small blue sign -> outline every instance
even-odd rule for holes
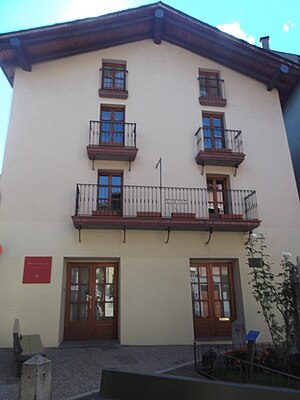
[[[259,331],[250,330],[247,335],[246,338],[247,341],[251,341],[256,342],[256,341],[260,335],[262,333]]]

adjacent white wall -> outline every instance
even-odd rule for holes
[[[119,338],[122,344],[177,344],[192,343],[193,331],[189,271],[189,259],[214,259],[233,260],[242,282],[235,282],[237,292],[244,294],[240,313],[245,315],[247,328],[263,330],[263,340],[267,335],[264,323],[256,313],[257,307],[250,293],[244,247],[246,235],[239,233],[214,233],[209,245],[205,245],[208,235],[204,232],[172,232],[169,244],[165,244],[166,233],[154,231],[131,231],[127,233],[127,242],[123,243],[123,232],[106,230],[82,231],[82,243],[78,243],[78,233],[72,225],[71,216],[74,212],[76,183],[97,183],[97,169],[124,169],[124,183],[129,184],[159,185],[159,173],[155,166],[160,156],[163,160],[163,184],[167,186],[206,187],[206,173],[229,175],[231,188],[256,190],[262,231],[266,234],[272,259],[278,264],[281,250],[298,254],[300,226],[299,205],[277,91],[268,92],[263,84],[199,56],[165,42],[158,46],[148,40],[34,65],[31,74],[18,69],[15,79],[11,116],[1,183],[0,236],[4,251],[0,259],[0,315],[1,323],[0,346],[11,346],[13,319],[19,316],[23,332],[39,331],[46,346],[55,346],[62,340],[63,328],[65,267],[67,259],[120,258]],[[89,120],[99,120],[100,104],[120,104],[126,106],[126,122],[137,122],[137,139],[138,153],[129,173],[127,162],[96,161],[94,171],[86,153]],[[231,167],[206,167],[203,175],[195,162],[196,146],[194,134],[201,124],[202,110],[224,112],[227,129],[242,129],[246,158],[239,168],[235,178]],[[103,99],[98,98],[99,75],[102,59],[127,60],[129,96],[127,100]],[[198,99],[198,68],[219,70],[226,86],[227,106],[222,108],[200,106]],[[53,256],[51,284],[22,285],[24,256]]]

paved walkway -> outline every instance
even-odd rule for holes
[[[103,368],[111,368],[135,372],[154,373],[158,372],[193,376],[193,346],[122,346],[114,342],[96,342],[74,342],[64,343],[60,348],[50,348],[46,349],[47,356],[52,362],[52,400],[61,400],[74,398],[83,394],[87,394],[86,399],[91,399],[96,398],[92,395],[87,395],[100,389],[101,372]],[[0,400],[18,400],[19,379],[15,377],[16,367],[13,357],[12,349],[0,349]],[[190,364],[190,368],[186,367],[182,368],[186,364]]]

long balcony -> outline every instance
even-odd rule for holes
[[[200,127],[196,133],[197,150],[196,163],[199,165],[213,165],[238,167],[244,159],[245,155],[243,151],[242,132],[239,130],[234,130],[218,128],[204,127]]]
[[[217,193],[205,188],[188,188],[126,185],[120,186],[101,186],[93,184],[77,184],[75,215],[71,217],[75,227],[79,229],[83,228],[92,229],[136,229],[202,231],[212,230],[221,231],[249,231],[259,226],[260,222],[257,215],[257,204],[255,191],[249,190],[228,190]]]
[[[89,136],[89,144],[87,147],[87,151],[88,155],[91,160],[106,160],[129,161],[134,161],[137,153],[136,140],[136,124],[133,123],[103,121],[90,121]]]

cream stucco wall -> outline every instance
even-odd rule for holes
[[[63,338],[64,297],[66,261],[70,259],[104,259],[115,258],[120,260],[119,337],[122,344],[180,344],[193,342],[193,330],[189,270],[190,259],[234,260],[236,272],[236,291],[243,294],[239,301],[239,316],[245,319],[247,328],[263,330],[263,340],[267,335],[264,323],[256,313],[257,307],[250,294],[244,248],[246,235],[239,233],[214,233],[210,243],[206,246],[207,232],[172,232],[169,243],[165,244],[166,232],[152,231],[129,231],[123,244],[123,232],[107,230],[82,231],[82,242],[78,243],[78,233],[72,225],[71,216],[74,212],[76,183],[97,183],[97,169],[110,169],[123,170],[125,184],[159,185],[159,174],[155,166],[160,156],[163,161],[163,184],[167,186],[206,187],[206,173],[229,175],[231,188],[256,190],[261,228],[267,238],[273,261],[279,263],[281,250],[299,254],[299,240],[300,226],[299,205],[277,91],[268,92],[263,84],[199,56],[165,42],[158,46],[148,40],[35,65],[31,73],[18,70],[15,78],[11,117],[1,183],[0,236],[4,251],[0,259],[0,291],[1,323],[0,346],[10,346],[13,318],[20,317],[23,331],[39,331],[46,346],[56,346]],[[112,161],[95,161],[95,171],[86,153],[89,120],[99,120],[100,104],[120,104],[126,106],[126,122],[137,122],[137,139],[138,153],[129,173],[128,163]],[[231,167],[206,167],[203,175],[194,160],[196,154],[195,133],[201,124],[201,114],[204,110],[224,113],[227,129],[241,129],[246,159],[240,166],[235,178]],[[103,99],[98,97],[99,75],[102,59],[127,60],[129,96],[127,100]],[[198,99],[198,68],[219,70],[226,87],[227,107],[221,108],[200,106]],[[53,256],[51,284],[22,285],[24,256]]]

